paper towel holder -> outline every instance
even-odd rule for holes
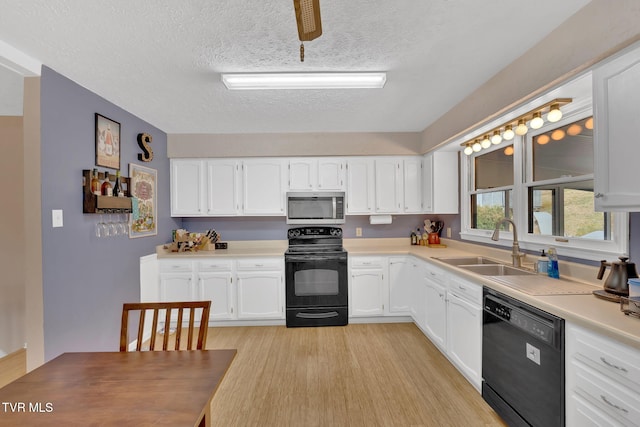
[[[373,225],[382,224],[391,224],[392,222],[392,216],[390,215],[370,215],[369,219],[369,223]]]

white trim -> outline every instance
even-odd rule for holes
[[[41,71],[42,63],[27,55],[10,45],[0,40],[0,65],[14,72],[26,77],[41,76]]]
[[[475,191],[473,187],[472,161],[476,157],[512,144],[514,148],[514,185],[492,189],[486,191],[503,191],[513,188],[512,199],[514,210],[514,220],[516,224],[521,249],[536,252],[553,246],[557,248],[559,255],[588,260],[598,261],[604,259],[610,259],[620,256],[628,256],[629,246],[629,225],[628,214],[623,212],[613,212],[613,241],[607,241],[573,238],[562,238],[561,242],[557,236],[544,236],[527,233],[527,188],[531,186],[562,181],[567,183],[567,179],[531,183],[532,173],[525,166],[525,162],[531,155],[530,141],[533,136],[544,132],[551,127],[557,127],[593,115],[589,97],[589,103],[584,101],[571,104],[563,108],[564,116],[560,122],[547,124],[540,129],[532,131],[521,137],[517,136],[511,141],[506,141],[490,149],[462,157],[460,170],[461,176],[460,184],[461,190],[461,227],[460,238],[463,240],[508,248],[512,247],[513,237],[511,232],[501,232],[499,242],[491,241],[492,230],[481,230],[471,229],[470,204],[470,195],[485,193],[485,191]],[[575,180],[591,179],[592,175],[586,175]],[[460,138],[459,143],[471,138]]]

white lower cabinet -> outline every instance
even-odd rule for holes
[[[571,427],[578,427],[594,425],[603,426],[640,426],[640,354],[634,349],[609,338],[567,323],[565,333],[566,351],[565,355],[566,365],[565,373],[566,381],[566,426]]]
[[[161,301],[193,301],[195,296],[194,273],[191,261],[177,260],[161,260],[159,263],[159,288],[157,294]]]
[[[270,257],[268,258],[240,258],[236,259],[204,258],[196,258],[176,260],[166,259],[159,259],[158,290],[159,301],[212,300],[209,322],[237,320],[263,320],[284,319],[284,263],[282,257]]]
[[[238,319],[284,319],[285,315],[283,295],[284,285],[283,275],[282,271],[278,271],[258,272],[254,271],[250,272],[238,271],[237,278]]]
[[[212,300],[209,319],[210,321],[221,320],[230,320],[236,318],[235,313],[233,289],[233,276],[231,271],[226,272],[200,272],[198,275],[198,291],[199,297],[203,300]]]
[[[359,317],[380,316],[384,315],[385,301],[385,292],[386,284],[385,279],[386,259],[379,257],[351,257],[349,260],[350,265],[349,280],[349,315],[352,317]]]
[[[395,315],[410,315],[413,297],[412,293],[414,284],[417,279],[418,262],[412,257],[406,257],[388,257],[389,275],[389,293],[388,314]]]
[[[446,330],[447,320],[446,316],[447,294],[445,275],[441,270],[430,267],[425,271],[422,285],[424,292],[423,302],[424,306],[424,323],[423,330],[431,341],[443,351],[446,351]]]
[[[456,276],[449,277],[447,297],[447,332],[446,345],[449,358],[465,377],[475,386],[477,390],[481,390],[482,374],[482,287]]]

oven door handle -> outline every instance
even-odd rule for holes
[[[285,255],[285,262],[298,262],[319,261],[346,261],[346,256],[344,255]]]
[[[297,318],[310,319],[323,319],[337,317],[340,315],[335,311],[329,311],[331,312],[321,313],[297,313],[296,316]]]

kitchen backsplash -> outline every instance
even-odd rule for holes
[[[201,231],[213,228],[222,236],[222,240],[275,240],[286,239],[286,230],[296,226],[286,224],[285,217],[223,217],[219,218],[183,218],[183,228],[192,231]],[[392,224],[370,225],[368,215],[347,216],[345,224],[341,225],[345,238],[356,238],[356,228],[362,228],[362,238],[390,238],[405,237],[409,239],[411,231],[422,225],[425,219],[444,221],[445,225],[442,235],[446,237],[446,227],[452,227],[452,238],[459,238],[460,224],[459,215],[441,215],[421,214],[417,215],[393,215]]]

